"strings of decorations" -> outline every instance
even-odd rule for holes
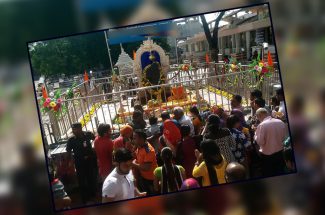
[[[208,86],[210,87],[207,87],[207,90],[210,92],[212,92],[225,98],[230,101],[234,95],[230,93],[216,88],[212,86]],[[247,100],[243,98],[242,103],[244,105],[248,104],[248,101]]]
[[[241,63],[238,63],[237,59],[232,57],[231,57],[229,61],[229,63],[225,63],[223,66],[224,72],[226,74],[237,72],[241,72],[242,71],[242,67]],[[233,81],[230,77],[231,76],[227,76],[226,79],[225,84],[224,82],[224,87],[230,87],[235,86],[237,85],[239,81],[239,77],[236,75]]]
[[[274,72],[273,61],[269,50],[268,53],[268,58],[267,62],[264,62],[262,58],[261,60],[260,53],[258,53],[258,55],[256,59],[254,59],[252,63],[248,65],[250,69],[249,71],[253,73],[256,79],[256,84],[250,84],[250,88],[256,88],[260,89],[265,79],[265,77],[271,77],[273,72]]]
[[[74,88],[78,85],[74,82],[70,88],[66,91],[66,96],[65,97],[66,99],[70,99],[74,98]]]
[[[272,58],[270,53],[268,50],[268,58],[267,62],[264,62],[261,58],[259,52],[257,58],[253,60],[251,64],[248,65],[248,72],[253,74],[256,81],[255,81],[254,85],[253,82],[250,78],[250,74],[246,73],[242,74],[240,78],[236,75],[233,79],[229,76],[220,78],[223,83],[224,81],[224,86],[225,88],[239,85],[243,86],[246,85],[251,89],[256,88],[260,90],[266,77],[271,77],[274,70],[274,66]],[[242,66],[235,58],[231,58],[228,63],[224,64],[223,68],[224,74],[229,74],[235,72],[242,72]]]
[[[57,90],[49,95],[48,96],[47,92],[44,85],[42,88],[42,97],[40,101],[41,111],[43,114],[46,113],[50,112],[54,113],[55,116],[58,117],[65,113],[67,109],[66,108],[62,101],[63,101],[61,97],[61,91],[59,90]]]
[[[89,122],[95,113],[95,111],[96,111],[101,107],[101,103],[99,103],[101,102],[97,103],[91,106],[91,107],[88,113],[87,113],[81,118],[80,122],[83,128],[88,122]]]
[[[189,72],[190,71],[194,68],[189,64],[182,64],[178,66],[180,67],[176,68],[179,70],[176,70],[174,75],[170,78],[169,77],[168,81],[173,79],[181,73],[179,72],[186,72],[191,80],[192,78]]]

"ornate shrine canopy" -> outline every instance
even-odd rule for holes
[[[119,71],[121,75],[130,74],[133,72],[133,61],[129,55],[125,52],[122,46],[122,44],[120,44],[121,48],[121,54],[119,55],[117,63],[114,65],[117,66],[119,69]]]

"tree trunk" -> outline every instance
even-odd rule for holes
[[[211,53],[211,59],[216,62],[218,62],[218,55],[219,51],[218,40],[218,29],[219,23],[225,13],[224,11],[221,11],[215,21],[215,25],[212,32],[212,36],[209,27],[204,15],[200,15],[200,17],[202,21],[203,27],[206,37],[207,41],[209,45],[210,55]]]

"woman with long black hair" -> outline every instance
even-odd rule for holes
[[[159,192],[159,186],[162,193],[172,192],[180,190],[181,187],[183,182],[186,178],[185,170],[183,167],[178,165],[174,165],[172,159],[173,159],[173,155],[172,150],[168,147],[166,147],[161,150],[161,157],[163,161],[163,165],[161,167],[157,167],[154,172],[155,177],[154,180],[154,188],[157,193]]]
[[[220,117],[214,114],[212,114],[207,118],[206,128],[203,135],[203,139],[210,139],[215,141],[220,150],[220,152],[224,157],[227,163],[233,162],[236,161],[231,149],[235,147],[236,144],[234,138],[233,138],[229,129],[225,128],[221,128],[220,123]]]
[[[193,176],[197,178],[202,176],[202,186],[208,186],[218,184],[226,183],[225,176],[225,170],[227,165],[226,161],[222,155],[218,146],[215,141],[210,139],[205,139],[207,140],[202,141],[200,146],[202,154],[198,150],[194,151],[197,158],[197,161],[194,167],[193,172]]]

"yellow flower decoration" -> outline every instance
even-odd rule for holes
[[[56,105],[56,103],[54,102],[50,102],[50,107],[54,108]]]

